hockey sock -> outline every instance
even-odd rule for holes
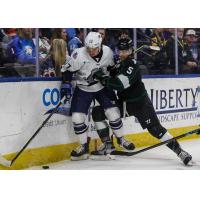
[[[123,136],[123,125],[121,119],[116,119],[118,120],[108,122],[110,123],[110,127],[111,127],[116,137],[119,138]]]
[[[176,141],[178,140],[175,140],[171,142],[166,145],[168,147],[178,155],[181,151],[181,149],[180,144]]]
[[[98,130],[97,131],[98,134],[100,138],[103,143],[106,142],[111,141],[110,138],[109,133],[109,129],[107,126],[106,128]]]
[[[87,142],[87,135],[85,131],[84,133],[80,134],[77,135],[79,139],[80,144],[86,144]]]
[[[179,143],[178,144],[177,140],[174,140],[172,141],[166,145],[166,146],[176,153],[177,154],[179,154],[181,150]],[[174,137],[168,132],[166,132],[162,137],[162,138],[159,140],[164,141],[168,140]]]

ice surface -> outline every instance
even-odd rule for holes
[[[182,142],[181,143],[182,148],[187,151],[192,155],[193,159],[193,166],[184,166],[184,165],[174,152],[173,152],[165,146],[161,146],[151,150],[136,155],[131,157],[126,157],[116,156],[115,160],[100,161],[94,160],[88,159],[90,160],[76,161],[70,161],[68,160],[50,164],[48,164],[51,170],[200,170],[200,139],[195,140],[190,140]],[[35,170],[42,169],[42,166],[33,167],[29,168]]]

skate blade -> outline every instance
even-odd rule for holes
[[[89,159],[89,154],[84,154],[84,155],[77,157],[71,156],[71,161],[76,161],[85,160]]]
[[[115,160],[115,156],[113,155],[108,154],[106,155],[90,155],[90,159],[100,161],[102,161]]]

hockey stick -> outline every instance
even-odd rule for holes
[[[61,100],[59,104],[55,107],[51,114],[49,114],[49,115],[43,122],[40,126],[35,132],[32,136],[21,149],[15,156],[11,161],[11,162],[10,166],[12,166],[12,165],[21,154],[24,150],[35,137],[40,131],[48,121],[53,115],[54,114],[59,110],[57,109],[61,106],[60,105],[64,103],[65,99],[64,99],[62,100]]]
[[[144,52],[141,50],[145,49],[148,49],[156,51],[160,51],[161,50],[160,47],[156,46],[153,46],[143,45],[134,50],[133,48],[133,53],[135,54],[141,51]],[[146,53],[146,52],[145,51],[145,53]]]
[[[170,142],[174,140],[179,139],[192,134],[197,133],[197,135],[200,131],[200,128],[193,130],[180,135],[172,138],[170,139],[156,144],[140,150],[133,152],[131,152],[117,151],[118,150],[111,152],[111,155],[129,156],[131,156],[147,151],[151,149],[153,149],[159,146],[161,146]]]
[[[0,154],[0,164],[7,167],[10,167],[11,163],[12,162],[6,159]]]

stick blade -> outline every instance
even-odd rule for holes
[[[115,150],[111,152],[111,155],[115,155],[124,156],[131,156],[135,154],[135,152],[132,152],[122,151]]]
[[[11,166],[11,161],[10,161],[6,159],[1,155],[0,156],[0,164],[4,166],[9,167]]]
[[[156,46],[149,46],[149,49],[156,51],[160,51],[160,47]]]

